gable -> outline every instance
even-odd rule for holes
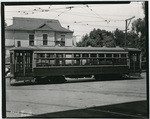
[[[51,28],[46,24],[43,25],[36,29],[37,30],[54,30]]]

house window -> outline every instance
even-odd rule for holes
[[[43,45],[47,45],[47,34],[43,34]]]
[[[65,35],[61,35],[61,46],[65,46]]]
[[[20,47],[21,46],[21,42],[19,41],[17,41],[17,47]]]
[[[34,36],[35,35],[31,34],[29,36],[29,45],[32,46],[34,45]]]

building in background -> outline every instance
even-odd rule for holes
[[[5,28],[5,51],[6,63],[9,62],[9,50],[13,47],[18,47],[23,46],[21,47],[34,46],[68,46],[73,47],[71,46],[76,46],[76,41],[74,36],[73,35],[73,31],[69,30],[69,26],[66,28],[62,27],[59,21],[58,20],[48,19],[29,18],[15,17],[13,19],[13,24]]]
[[[68,29],[67,29],[61,26],[60,22],[58,20],[48,19],[29,18],[15,17],[13,19],[13,24],[9,26],[6,27],[5,32],[5,46],[13,46],[17,47],[22,46],[38,46],[42,45],[47,46],[73,46],[74,44],[73,31],[69,30],[69,26]]]

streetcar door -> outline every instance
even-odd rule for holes
[[[25,76],[29,77],[27,76],[32,76],[32,51],[15,51],[15,76],[18,77],[27,77]]]
[[[141,69],[140,64],[140,52],[129,52],[130,64],[130,72],[132,73],[136,73],[140,72]]]
[[[32,51],[26,51],[28,52],[24,52],[24,75],[27,76],[32,76],[32,63],[33,55]]]

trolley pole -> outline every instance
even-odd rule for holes
[[[132,19],[136,17],[134,16],[130,18],[125,20],[125,48],[127,45],[127,31]],[[129,20],[129,24],[128,22]]]

